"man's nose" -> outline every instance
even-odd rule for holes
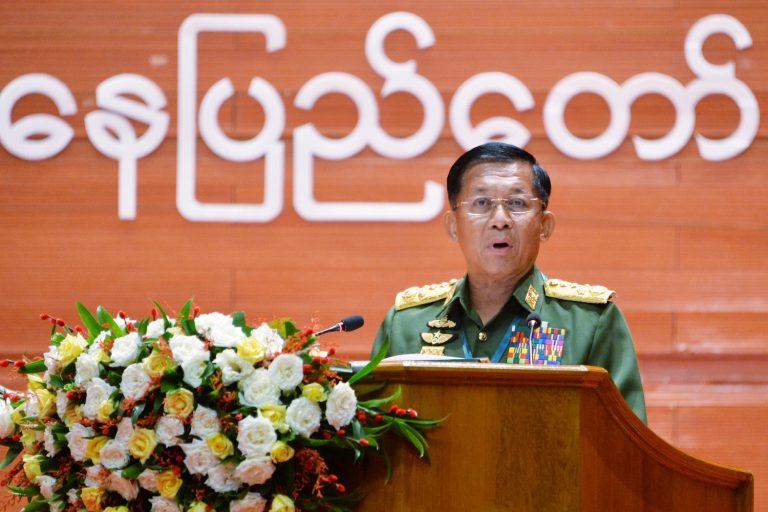
[[[512,215],[503,204],[502,202],[497,202],[490,213],[491,219],[491,226],[497,229],[509,228],[512,224]]]

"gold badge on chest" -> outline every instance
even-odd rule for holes
[[[440,318],[429,321],[427,324],[430,327],[439,329],[443,329],[447,328],[450,329],[455,327],[456,323],[452,321],[446,316]]]
[[[441,345],[446,343],[452,340],[456,335],[452,333],[444,333],[440,331],[435,332],[421,333],[421,339],[426,343],[430,345]]]
[[[445,354],[444,353],[445,347],[439,346],[425,346],[421,348],[420,354],[425,355],[441,356]]]
[[[539,297],[539,293],[530,284],[526,294],[525,301],[530,308],[535,310]]]

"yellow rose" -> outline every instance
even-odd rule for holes
[[[23,469],[28,480],[34,482],[36,477],[42,475],[42,471],[40,467],[41,457],[34,455],[23,455]]]
[[[105,493],[104,490],[97,487],[84,487],[81,492],[81,498],[85,507],[88,512],[101,512],[102,508],[101,503]]]
[[[164,497],[170,499],[174,499],[183,481],[172,471],[169,470],[158,474],[157,479],[158,492]]]
[[[204,502],[198,501],[194,501],[196,502],[191,503],[189,507],[186,510],[186,512],[207,512],[208,510],[208,504],[207,506]]]
[[[50,392],[46,389],[38,389],[34,391],[37,396],[38,402],[38,415],[40,418],[48,416],[55,410],[56,402],[56,396]]]
[[[142,363],[145,370],[150,377],[156,377],[161,376],[169,369],[175,368],[176,362],[170,357],[158,351],[153,351]]]
[[[287,495],[278,494],[274,496],[270,510],[270,512],[294,512],[295,510],[294,502]]]
[[[303,387],[302,392],[302,396],[314,402],[321,402],[327,400],[327,395],[322,385],[316,382],[307,384]]]
[[[157,444],[156,438],[154,430],[143,428],[136,428],[129,440],[128,447],[130,453],[133,457],[138,459],[144,464],[154,450]]]
[[[114,507],[109,507],[105,508],[103,512],[130,512],[130,511],[127,506],[112,506]]]
[[[97,420],[103,423],[109,421],[111,414],[117,409],[115,403],[111,400],[106,400],[100,404],[99,408],[97,412]]]
[[[28,390],[33,392],[39,389],[45,389],[45,383],[41,377],[37,375],[33,374],[29,374],[27,378],[28,378]]]
[[[66,337],[59,346],[59,360],[63,368],[75,361],[84,349],[87,348],[87,342],[78,332],[77,336],[67,335]]]
[[[254,338],[249,337],[249,338],[237,341],[236,348],[237,355],[253,364],[261,361],[265,358],[266,352],[266,345],[262,342]]]
[[[31,428],[22,427],[21,432],[21,441],[27,453],[33,454],[38,451],[38,444],[39,442],[37,433],[38,431]]]
[[[179,388],[167,394],[164,401],[164,411],[170,415],[185,417],[189,415],[193,411],[194,401],[194,396],[191,391],[184,388]]]
[[[233,444],[224,433],[218,433],[207,440],[207,444],[212,453],[220,459],[226,458],[234,453],[234,448]]]
[[[24,404],[20,404],[11,414],[11,418],[16,425],[21,425],[24,423],[22,419],[26,417],[24,410],[25,409]]]
[[[111,439],[106,436],[97,436],[89,439],[86,448],[86,457],[91,460],[95,464],[100,464],[100,451],[103,446]]]
[[[294,455],[294,449],[289,445],[281,441],[277,441],[272,445],[270,454],[273,462],[278,463],[284,462],[290,460]]]
[[[267,405],[259,409],[261,416],[267,419],[272,423],[273,427],[278,428],[278,426],[284,422],[286,410],[286,406],[282,405]]]
[[[79,423],[83,418],[83,412],[82,414],[83,405],[79,404],[69,403],[66,409],[65,416],[63,420],[66,426],[70,428],[76,423]]]

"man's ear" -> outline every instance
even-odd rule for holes
[[[555,228],[556,221],[555,216],[551,211],[547,210],[542,214],[542,217],[540,239],[544,241],[548,240],[552,234]]]
[[[447,210],[444,215],[444,225],[447,235],[453,240],[457,240],[457,221],[454,210]]]

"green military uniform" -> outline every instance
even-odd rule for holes
[[[591,365],[606,368],[627,402],[641,420],[646,421],[645,402],[631,335],[620,309],[608,300],[614,293],[603,287],[574,284],[552,279],[548,281],[535,266],[518,284],[509,300],[485,326],[469,304],[469,288],[466,278],[436,285],[409,289],[398,294],[395,305],[386,316],[378,332],[372,353],[376,354],[387,336],[390,342],[388,356],[403,354],[439,354],[444,356],[487,358],[494,362],[527,363],[531,356],[535,364]],[[526,326],[526,316],[535,312],[541,317],[542,325],[533,332],[533,342],[529,344],[530,328]]]

